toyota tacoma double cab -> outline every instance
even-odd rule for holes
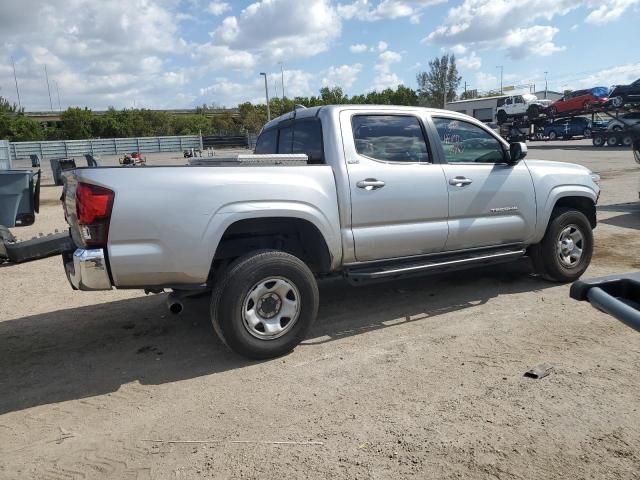
[[[551,105],[552,101],[544,99],[538,99],[534,94],[524,94],[504,97],[498,100],[496,110],[496,116],[498,124],[503,124],[510,118],[514,118],[526,116],[530,119],[535,119],[546,112],[547,108]]]
[[[354,284],[500,263],[530,256],[537,272],[549,280],[568,283],[580,277],[591,261],[598,194],[598,177],[580,165],[526,159],[526,144],[508,144],[492,130],[470,116],[448,111],[413,107],[340,105],[298,109],[270,121],[260,132],[251,165],[228,161],[211,164],[126,169],[115,167],[81,168],[65,172],[64,207],[75,249],[62,255],[71,286],[79,290],[142,289],[155,293],[171,288],[170,305],[173,311],[180,311],[182,297],[198,293],[211,295],[210,316],[218,336],[233,350],[250,358],[269,358],[287,353],[303,340],[316,316],[320,299],[316,279],[339,274]]]

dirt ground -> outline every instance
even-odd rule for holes
[[[527,479],[640,479],[640,335],[587,305],[569,299],[569,286],[550,284],[530,275],[527,263],[357,288],[336,280],[322,282],[320,315],[308,339],[289,356],[271,361],[251,362],[227,351],[216,338],[208,319],[206,298],[190,301],[183,316],[168,315],[164,295],[145,296],[140,291],[73,292],[67,283],[59,257],[0,269],[0,479],[32,479],[340,478]],[[586,141],[531,144],[528,157],[582,163],[603,176],[595,255],[587,277],[640,269],[640,171],[629,151],[591,148]],[[59,187],[44,186],[42,210],[34,226],[12,230],[21,238],[66,226],[57,202]],[[556,366],[552,374],[538,381],[522,377],[525,371],[544,361]],[[149,155],[149,164],[172,160]]]

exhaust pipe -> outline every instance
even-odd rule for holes
[[[171,314],[177,315],[181,314],[184,308],[183,304],[181,300],[175,293],[170,293],[167,298],[167,305],[169,310]]]

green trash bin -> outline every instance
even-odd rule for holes
[[[39,199],[40,171],[34,172],[30,170],[2,170],[0,173],[0,224],[8,227],[23,226],[32,224],[35,220],[35,214],[39,208]]]

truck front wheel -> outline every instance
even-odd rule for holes
[[[306,264],[296,257],[285,252],[272,250],[264,250],[247,254],[231,264],[218,280],[212,295],[211,316],[214,327],[222,341],[235,352],[253,359],[263,359],[276,357],[290,352],[302,341],[316,317],[319,303],[319,295],[317,285],[313,274]]]
[[[590,264],[593,250],[593,235],[591,226],[585,214],[580,211],[570,208],[557,208],[553,213],[543,240],[538,244],[531,247],[529,253],[532,259],[536,271],[548,280],[559,282],[573,282],[581,276]]]

